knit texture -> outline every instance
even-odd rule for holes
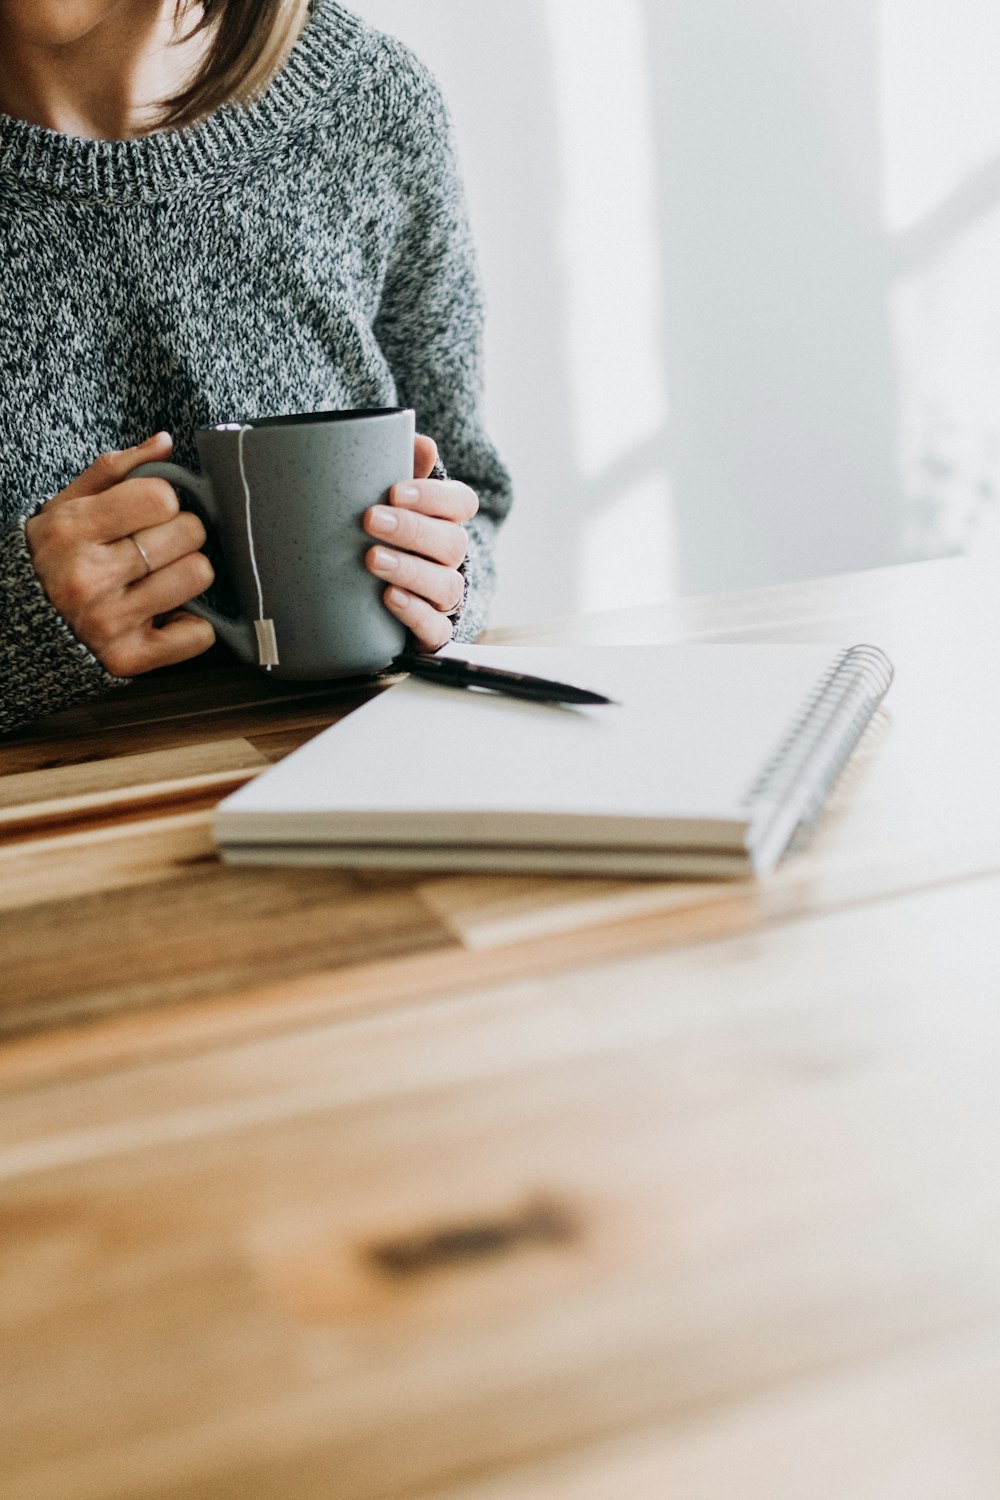
[[[109,690],[118,683],[74,637],[42,592],[25,544],[22,521],[105,451],[134,445],[161,428],[173,432],[177,461],[197,468],[193,436],[198,426],[289,412],[404,405],[416,408],[418,430],[436,438],[445,468],[477,491],[482,509],[469,525],[468,596],[456,638],[472,639],[483,627],[494,578],[493,536],[510,503],[509,479],[484,430],[481,411],[481,297],[447,112],[434,79],[401,43],[372,29],[333,0],[315,0],[310,19],[282,71],[256,104],[224,108],[197,127],[116,142],[76,139],[0,116],[0,431],[0,732]]]

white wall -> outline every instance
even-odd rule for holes
[[[1000,466],[1000,98],[1000,9],[990,0],[546,0],[354,0],[361,14],[410,42],[439,75],[455,116],[489,303],[488,391],[491,427],[515,475],[518,504],[505,536],[496,619],[509,620],[809,576],[953,549],[993,525]]]

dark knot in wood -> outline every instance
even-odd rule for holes
[[[531,1246],[555,1246],[567,1244],[577,1238],[578,1228],[575,1218],[568,1209],[550,1198],[534,1198],[507,1217],[476,1220],[438,1227],[422,1233],[395,1238],[367,1247],[366,1258],[382,1274],[396,1278],[408,1278],[457,1265],[497,1258]]]

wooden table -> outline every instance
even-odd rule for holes
[[[637,1500],[997,1500],[1000,1473],[1000,588],[988,566],[949,561],[495,634],[523,641],[876,640],[897,659],[898,683],[812,840],[763,885],[226,870],[214,861],[207,831],[213,801],[351,706],[330,689],[290,692],[255,675],[212,666],[169,675],[0,743],[0,1487],[2,1500]]]

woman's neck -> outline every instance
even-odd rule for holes
[[[200,7],[186,16],[179,33],[175,28],[175,0],[0,0],[0,54],[5,58],[0,84],[0,112],[68,135],[97,139],[123,139],[143,134],[156,125],[160,105],[193,79],[201,62],[209,38],[189,35],[200,14]]]

